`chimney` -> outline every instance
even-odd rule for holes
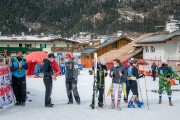
[[[156,26],[154,27],[158,29],[159,34],[163,34],[165,31],[165,26]]]
[[[105,39],[101,39],[101,43],[104,43],[105,41]]]
[[[25,34],[23,31],[21,34],[24,38]]]
[[[44,37],[44,33],[42,31],[41,36]]]
[[[176,25],[180,24],[178,20],[170,20],[166,22],[166,31],[170,33],[174,32],[179,30],[179,27]]]
[[[117,36],[117,37],[121,37],[122,35],[122,31],[118,31]]]

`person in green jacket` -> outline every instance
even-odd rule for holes
[[[171,99],[172,95],[171,84],[170,86],[170,81],[173,77],[173,71],[171,67],[169,67],[167,63],[165,62],[167,61],[163,61],[162,64],[162,66],[158,68],[159,84],[159,100],[158,104],[161,104],[162,102],[162,94],[164,90],[164,87],[166,91],[169,99],[169,105],[172,106],[173,106]]]

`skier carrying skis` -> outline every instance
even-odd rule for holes
[[[117,107],[118,109],[122,109],[120,107],[120,103],[122,90],[123,84],[127,83],[126,82],[127,76],[127,71],[125,67],[125,66],[122,65],[119,59],[114,59],[113,64],[115,65],[111,68],[110,73],[111,74],[109,74],[112,79],[112,83],[111,96],[111,108],[114,109],[115,107],[115,94],[117,89],[118,91]]]
[[[130,90],[132,91],[133,95],[130,100],[128,104],[128,108],[135,108],[134,102],[136,103],[139,108],[141,108],[141,106],[145,103],[141,102],[140,101],[138,97],[138,90],[137,79],[144,77],[146,76],[143,74],[139,75],[138,72],[138,68],[136,67],[137,65],[137,60],[134,59],[131,64],[131,65],[128,69],[131,69],[132,74],[131,72],[130,74],[130,70],[128,70],[128,77]]]
[[[164,90],[164,87],[166,91],[169,99],[169,105],[172,106],[173,106],[171,99],[172,93],[170,82],[170,81],[173,77],[173,73],[172,68],[168,67],[168,65],[165,60],[163,61],[162,62],[162,66],[158,68],[159,84],[159,100],[158,104],[161,104],[162,102],[162,94]]]
[[[104,105],[103,102],[104,91],[105,87],[104,89],[105,83],[105,78],[107,75],[107,69],[105,61],[104,61],[102,58],[98,64],[97,62],[97,87],[96,85],[97,89],[98,93],[99,91],[98,103],[98,107],[103,108]],[[94,108],[94,106],[95,100],[93,96],[92,103],[90,106],[93,110]],[[94,70],[94,65],[92,69]],[[93,91],[93,95],[94,97],[94,93]]]
[[[66,86],[67,94],[69,100],[67,104],[73,104],[73,100],[72,91],[74,96],[74,97],[78,105],[79,103],[80,105],[80,99],[79,94],[77,89],[78,75],[79,70],[78,69],[78,64],[73,61],[72,59],[71,54],[67,53],[66,56],[65,71]]]

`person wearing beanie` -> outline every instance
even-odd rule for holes
[[[77,89],[78,77],[79,70],[78,69],[78,64],[75,62],[74,62],[70,53],[67,53],[66,56],[65,71],[65,77],[66,85],[67,95],[69,100],[67,104],[73,104],[73,96],[74,94],[74,98],[78,105],[79,103],[80,105],[80,99],[79,94]]]

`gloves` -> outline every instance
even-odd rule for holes
[[[142,77],[145,77],[145,74],[143,72]]]

